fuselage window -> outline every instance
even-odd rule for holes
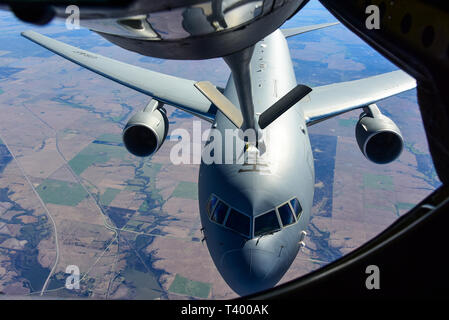
[[[212,220],[220,224],[222,224],[226,216],[226,214],[228,210],[228,206],[221,201],[219,201],[215,208],[211,217]]]
[[[216,196],[212,195],[208,203],[207,204],[207,211],[209,216],[210,216],[215,206],[218,201],[218,198]]]
[[[302,212],[302,208],[298,200],[298,199],[294,198],[296,199],[291,200],[291,204],[295,215],[297,215],[296,216],[298,220]]]
[[[290,207],[288,203],[285,204],[278,208],[278,210],[283,226],[286,226],[291,224],[295,222],[295,219],[292,212]]]
[[[256,218],[255,217],[254,236],[264,235],[263,234],[274,232],[280,229],[280,227],[278,219],[275,211],[271,211]]]
[[[246,236],[249,236],[250,230],[250,219],[248,216],[244,215],[233,209],[231,209],[228,217],[226,223],[226,227],[227,227],[236,231]]]

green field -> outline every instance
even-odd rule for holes
[[[73,158],[69,162],[69,164],[75,173],[79,175],[90,166],[94,164],[104,163],[108,162],[111,158],[115,158],[124,159],[127,155],[125,148],[117,146],[106,145],[102,144],[95,143],[91,143]]]
[[[122,136],[119,134],[103,133],[105,134],[103,134],[97,138],[97,140],[109,142],[116,143],[122,143]]]
[[[169,291],[173,293],[201,298],[205,299],[208,298],[211,287],[211,284],[207,283],[190,280],[181,276],[178,274],[176,274],[175,278],[170,286]]]
[[[153,190],[148,192],[147,194],[147,198],[145,199],[141,205],[138,210],[140,212],[147,212],[156,207],[160,207],[163,205],[164,201],[162,197],[157,191],[158,190],[153,189]]]
[[[378,189],[392,191],[394,191],[394,187],[393,180],[391,176],[382,175],[374,174],[364,174],[363,181],[364,179],[364,186],[365,188]]]
[[[156,177],[160,170],[163,165],[159,163],[155,163],[147,162],[138,170],[137,178],[133,179],[127,181],[128,185],[127,184],[126,189],[130,190],[143,192],[146,196],[146,198],[141,205],[138,210],[140,212],[148,212],[157,207],[161,207],[164,202],[163,197],[159,193],[159,191],[156,187]]]
[[[120,194],[121,190],[113,188],[107,188],[103,194],[101,195],[99,200],[101,204],[102,205],[106,205],[106,206],[110,204],[118,194],[119,192]]]
[[[71,206],[75,206],[88,196],[86,192],[80,184],[50,179],[45,179],[36,189],[42,199],[46,203],[51,203],[55,204]]]
[[[157,280],[157,278],[149,273],[142,272],[134,269],[125,269],[124,276],[126,283],[131,283],[134,287],[135,294],[134,299],[147,300],[151,300],[159,298],[161,294],[161,289]]]
[[[149,207],[150,208],[146,199],[140,206],[138,210],[140,212],[145,212],[149,211]]]
[[[150,230],[151,224],[148,223],[143,221],[135,220],[131,220],[130,222],[129,220],[124,228],[124,230],[129,230],[137,232],[149,232]]]
[[[355,127],[356,123],[357,125],[357,120],[353,119],[339,119],[338,122],[340,126],[345,127]]]
[[[156,176],[159,172],[162,166],[162,164],[158,163],[147,163],[143,166],[142,171],[143,169],[143,175],[148,177],[151,178],[155,178]]]
[[[136,220],[132,220],[128,221],[124,229],[128,230],[130,229],[135,231],[139,231],[144,225],[145,227],[145,222],[140,221]]]
[[[172,197],[182,198],[189,199],[198,200],[198,185],[197,183],[181,181],[177,186],[174,191],[172,195]]]

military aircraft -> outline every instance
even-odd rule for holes
[[[225,139],[225,130],[254,131],[253,138],[242,134],[243,145],[235,146],[231,164],[217,162],[209,163],[201,162],[198,187],[200,216],[205,243],[218,270],[226,282],[237,294],[244,295],[273,287],[287,271],[304,243],[313,201],[315,177],[313,156],[307,127],[355,109],[363,109],[355,128],[355,135],[361,151],[370,161],[380,164],[392,162],[400,155],[404,144],[400,131],[393,121],[381,113],[375,102],[416,87],[416,81],[401,70],[362,79],[311,88],[303,84],[297,84],[286,38],[333,25],[333,23],[289,29],[278,29],[251,46],[223,57],[232,71],[225,88],[218,88],[209,82],[184,79],[159,73],[121,62],[65,44],[32,31],[22,32],[23,36],[67,59],[96,73],[153,98],[145,109],[132,116],[123,131],[123,141],[128,151],[137,156],[149,156],[158,150],[167,136],[168,122],[164,104],[176,107],[211,123],[210,138],[205,142],[206,146],[218,139]]]

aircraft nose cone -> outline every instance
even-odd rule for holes
[[[222,276],[228,284],[234,291],[240,295],[246,295],[267,289],[272,287],[279,281],[286,271],[279,256],[271,252],[264,250],[251,248],[226,253],[223,258],[223,270],[230,270]]]
[[[244,250],[250,255],[250,275],[256,279],[264,280],[269,274],[276,263],[276,257],[271,253],[267,251],[255,249]]]

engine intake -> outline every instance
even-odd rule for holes
[[[132,116],[124,128],[122,136],[125,147],[130,153],[136,156],[143,157],[149,156],[156,152],[162,145],[167,135],[168,129],[168,120],[165,109],[162,108],[163,104],[155,100],[152,100],[143,111],[138,112]]]
[[[382,114],[376,105],[372,104],[364,109],[356,126],[355,133],[358,144],[360,149],[366,158],[375,163],[380,164],[390,163],[399,157],[403,149],[404,142],[400,131],[396,124],[389,118]]]

